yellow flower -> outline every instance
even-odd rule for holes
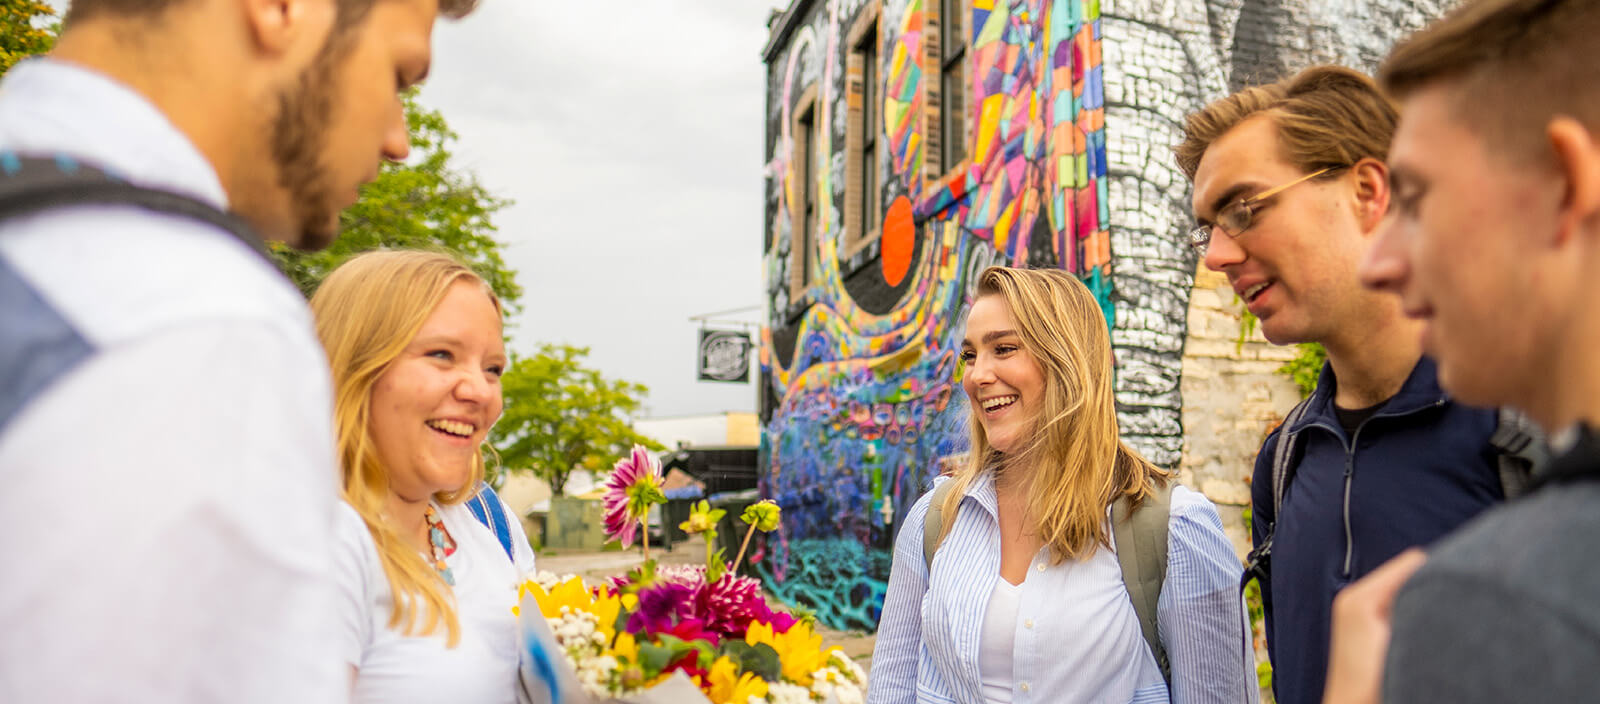
[[[519,597],[532,594],[539,605],[542,613],[547,618],[556,618],[560,616],[562,607],[567,607],[573,612],[592,611],[593,599],[579,576],[558,584],[553,590],[547,592],[543,587],[531,580],[525,583],[519,593]]]
[[[631,663],[639,663],[637,640],[633,634],[626,632],[622,632],[616,638],[611,653],[620,660],[625,660]]]
[[[519,602],[528,595],[533,595],[546,619],[559,617],[564,607],[573,612],[589,612],[596,616],[598,630],[605,635],[608,643],[617,635],[615,625],[619,614],[625,610],[631,610],[637,605],[637,596],[632,594],[615,595],[602,592],[600,596],[594,596],[579,577],[574,577],[547,591],[534,580],[525,581],[519,588]],[[514,607],[513,612],[520,616],[520,607]]]
[[[770,625],[756,621],[751,623],[746,636],[746,642],[751,645],[764,642],[778,652],[784,679],[804,687],[810,687],[813,682],[812,673],[826,667],[832,651],[838,648],[822,649],[822,636],[814,634],[808,624],[801,622],[795,624],[785,633],[776,633]]]
[[[702,500],[692,506],[689,520],[680,523],[680,529],[690,534],[710,531],[714,534],[717,523],[727,512],[723,509],[710,509],[707,500]]]
[[[767,683],[754,673],[739,674],[737,665],[724,655],[715,661],[708,672],[707,677],[710,687],[707,693],[713,704],[744,704],[751,697],[765,697],[768,692]]]

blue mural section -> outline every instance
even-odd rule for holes
[[[762,339],[762,493],[784,509],[783,527],[768,537],[756,565],[777,597],[814,610],[825,625],[841,629],[875,630],[895,535],[908,511],[938,473],[966,450],[968,403],[955,378],[964,318],[977,274],[991,265],[1061,267],[1084,277],[1114,321],[1105,177],[1105,130],[1098,0],[975,0],[966,24],[966,156],[957,165],[933,166],[939,90],[940,59],[933,55],[940,3],[923,0],[885,0],[876,21],[879,64],[871,94],[881,101],[881,124],[866,125],[884,139],[876,180],[885,215],[865,249],[849,242],[844,193],[853,186],[846,138],[859,124],[862,73],[851,72],[849,28],[870,26],[872,4],[856,0],[796,2],[777,22],[768,52],[769,82],[765,265],[770,308]]]
[[[917,270],[918,304],[901,311],[902,325],[889,325],[889,316],[863,316],[850,327],[830,325],[836,314],[818,306],[809,311],[796,347],[796,374],[764,368],[781,402],[763,430],[761,492],[781,504],[785,518],[782,528],[768,538],[757,565],[778,597],[814,610],[823,624],[840,629],[874,630],[888,573],[894,535],[908,509],[926,490],[942,464],[966,449],[968,413],[965,395],[954,380],[966,309],[975,276],[1001,257],[987,240],[973,236],[954,222],[928,222],[932,243]],[[894,332],[871,340],[850,330],[876,330],[874,322]],[[853,347],[877,354],[846,356]]]

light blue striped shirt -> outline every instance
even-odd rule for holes
[[[1116,704],[1257,702],[1258,697],[1247,617],[1237,588],[1242,569],[1213,505],[1198,493],[1178,485],[1172,492],[1167,577],[1158,601],[1157,626],[1171,663],[1172,686],[1170,692],[1145,641],[1113,551],[1102,547],[1086,559],[1051,565],[1049,548],[1040,549],[1023,581],[1013,653],[1013,703],[1070,702]],[[931,571],[924,566],[922,529],[932,492],[926,494],[910,509],[898,537],[869,677],[868,704],[982,703],[978,658],[986,608],[1000,565],[1000,536],[993,479],[986,475],[973,482],[961,503],[950,532],[935,554]]]

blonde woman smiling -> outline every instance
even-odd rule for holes
[[[519,578],[534,567],[531,550],[514,520],[511,552],[461,504],[476,492],[485,470],[480,448],[503,407],[499,378],[506,365],[499,301],[480,278],[447,255],[412,251],[384,251],[360,255],[332,272],[310,302],[332,366],[337,440],[345,505],[339,526],[342,647],[354,674],[354,701],[396,703],[478,702],[511,704],[517,700],[518,628],[512,613]]]
[[[1152,465],[1120,441],[1115,411],[1111,346],[1102,310],[1083,284],[1066,272],[992,267],[981,274],[962,343],[963,387],[970,404],[971,449],[964,467],[913,506],[899,534],[869,678],[869,704],[909,704],[913,702],[1073,702],[1119,704],[1155,702],[1238,704],[1258,698],[1245,614],[1236,589],[1242,569],[1213,506],[1198,493],[1168,483],[1168,473]],[[1118,502],[1167,528],[1166,572],[1155,605],[1149,644],[1119,563],[1112,514]],[[1139,513],[1167,506],[1166,516]],[[938,519],[928,517],[936,499]]]

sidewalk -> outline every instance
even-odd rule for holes
[[[575,574],[592,583],[608,577],[624,573],[642,564],[644,558],[636,548],[628,551],[583,552],[556,550],[547,550],[537,556],[536,569],[553,572],[558,575]],[[875,638],[873,634],[850,631],[835,631],[818,624],[815,631],[823,636],[824,646],[838,646],[852,659],[864,669],[869,669]],[[674,544],[669,552],[652,548],[651,554],[659,564],[702,564],[705,556],[704,542],[697,535],[687,542]],[[784,606],[773,601],[774,608]]]

